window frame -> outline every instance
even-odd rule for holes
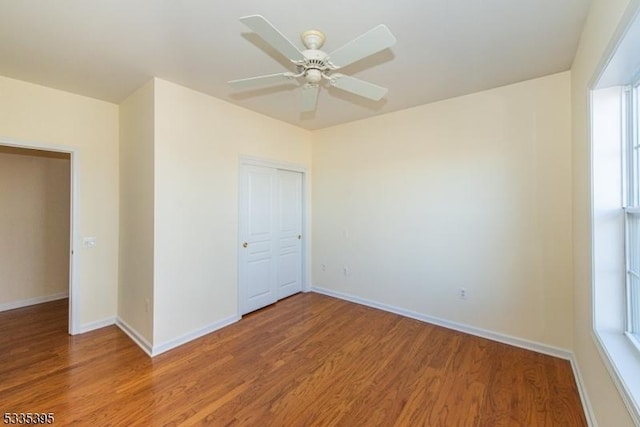
[[[625,84],[599,87],[594,83],[590,88],[589,102],[590,122],[589,127],[591,174],[591,236],[593,339],[599,353],[634,422],[640,426],[640,383],[635,379],[640,378],[640,350],[632,334],[628,334],[627,291],[627,211],[631,212],[636,208],[627,207],[626,172],[628,168],[627,139],[629,122],[626,114],[628,103],[625,90],[631,87],[628,80]]]
[[[591,305],[592,335],[593,341],[634,423],[640,426],[640,371],[640,349],[627,333],[629,316],[627,312],[627,234],[626,217],[631,208],[626,206],[629,188],[623,185],[623,168],[628,168],[624,134],[629,132],[628,126],[631,124],[621,110],[630,106],[624,103],[621,90],[640,80],[640,58],[637,54],[640,43],[640,0],[629,4],[601,56],[587,85],[588,133],[590,165],[590,193]],[[640,137],[640,129],[635,129],[635,134]]]
[[[622,153],[621,177],[623,194],[624,226],[625,278],[625,303],[626,307],[625,320],[625,334],[639,352],[640,350],[640,305],[637,301],[640,297],[636,294],[640,293],[640,249],[638,245],[640,241],[640,224],[632,225],[632,221],[640,219],[640,71],[634,77],[629,85],[624,88],[621,110],[621,134],[624,146]],[[634,244],[636,246],[635,253],[633,248]]]

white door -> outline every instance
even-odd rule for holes
[[[241,244],[239,260],[240,265],[239,275],[240,309],[242,315],[275,302],[277,298],[276,287],[277,269],[275,261],[276,242],[276,185],[277,171],[271,168],[243,165],[242,169],[240,187],[240,236]]]
[[[302,190],[302,173],[278,169],[277,176],[278,196],[278,233],[277,290],[278,300],[302,291]]]
[[[302,173],[260,166],[242,165],[240,181],[240,225],[239,280],[240,314],[245,314],[268,305],[302,290]]]

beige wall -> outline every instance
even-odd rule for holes
[[[567,349],[572,348],[570,76],[567,72],[314,132],[313,159],[313,285],[422,314]],[[468,299],[459,299],[460,287],[467,287]],[[349,275],[342,274],[346,265]]]
[[[74,262],[78,264],[77,284],[80,310],[76,319],[80,328],[116,316],[117,294],[118,247],[118,106],[113,104],[0,76],[0,138],[24,141],[75,150],[77,155],[74,161],[77,166],[77,218]],[[82,236],[96,236],[97,246],[91,249],[82,247],[80,243]]]
[[[166,81],[156,79],[155,156],[155,231],[154,346],[162,345],[170,341],[236,315],[238,311],[237,281],[238,219],[238,191],[239,157],[243,155],[294,163],[309,167],[311,162],[311,137],[309,132]]]
[[[138,333],[150,345],[153,341],[153,294],[154,214],[154,81],[152,80],[127,98],[120,106],[120,225],[119,258],[118,314],[119,320]]]
[[[69,240],[70,210],[70,162],[68,154],[52,153],[0,146],[0,306],[13,306],[32,299],[43,300],[49,297],[59,297],[69,292]]]
[[[602,361],[592,338],[593,313],[592,308],[592,264],[591,257],[592,249],[591,240],[590,147],[588,137],[588,89],[603,58],[606,49],[627,7],[631,4],[637,6],[638,1],[620,0],[593,0],[590,12],[584,28],[580,43],[572,68],[573,143],[572,148],[573,172],[573,246],[575,325],[574,350],[582,376],[587,387],[587,391],[599,425],[604,426],[631,426],[633,423]]]

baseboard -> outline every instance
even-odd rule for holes
[[[54,294],[15,301],[0,304],[0,312],[5,311],[16,309],[48,302],[64,299],[69,297],[69,291]]]
[[[107,318],[87,323],[81,325],[78,332],[80,334],[88,332],[108,326],[116,324],[116,317],[112,316]]]
[[[572,353],[570,360],[569,360],[571,365],[574,376],[583,408],[584,408],[586,420],[589,427],[596,427],[598,426],[593,408],[590,403],[583,378],[576,359]]]
[[[158,345],[154,345],[152,348],[151,355],[153,357],[182,345],[188,342],[192,341],[222,328],[230,325],[240,320],[241,316],[237,315],[233,315],[204,327],[182,335],[174,339],[170,340]]]
[[[153,357],[163,353],[222,328],[237,322],[242,317],[234,315],[204,327],[182,335],[174,339],[170,340],[158,345],[153,345],[132,327],[119,317],[116,320],[116,325],[126,334],[149,356]]]
[[[496,332],[427,315],[415,312],[401,308],[362,298],[349,294],[315,286],[313,286],[312,291],[318,293],[393,313],[450,329],[525,349],[571,361],[572,356],[572,352],[568,350]]]
[[[135,328],[131,327],[129,324],[119,317],[116,320],[116,325],[127,335],[148,355],[152,358],[152,346],[142,335],[137,332]]]

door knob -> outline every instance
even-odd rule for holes
[[[248,243],[246,242],[244,242],[242,246],[245,248],[249,247],[248,246]]]

